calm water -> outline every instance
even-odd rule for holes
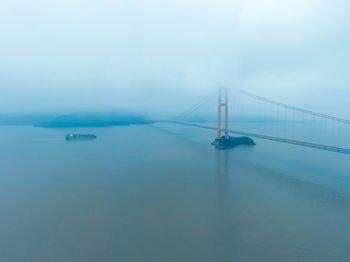
[[[256,147],[241,147],[228,151],[217,151],[209,144],[216,132],[189,127],[166,124],[159,124],[150,126],[138,126],[86,129],[46,129],[30,127],[0,127],[0,261],[66,262],[109,261],[162,261],[350,261],[350,156],[259,140]],[[66,142],[63,135],[70,132],[95,133],[99,138],[94,141]],[[333,143],[341,143],[342,133],[331,139],[340,139]],[[258,127],[267,132],[271,131],[269,127]],[[248,126],[246,131],[254,130],[254,126]]]

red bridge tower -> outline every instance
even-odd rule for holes
[[[217,134],[216,138],[219,139],[221,138],[221,117],[222,107],[225,107],[225,138],[227,139],[229,138],[228,123],[228,98],[227,89],[222,87],[219,88],[218,107],[218,123]],[[223,104],[222,100],[222,94],[223,90],[225,94],[225,100]]]

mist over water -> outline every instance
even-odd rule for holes
[[[348,68],[350,59],[349,54],[349,3],[344,0],[283,0],[239,0],[235,1],[183,0],[168,1],[154,0],[87,1],[79,0],[36,0],[32,1],[15,0],[3,2],[0,12],[0,32],[3,40],[0,44],[0,113],[48,113],[67,114],[77,112],[115,112],[144,113],[147,117],[172,116],[195,104],[200,97],[221,85],[240,88],[293,105],[346,118],[350,112],[348,104],[349,90]]]
[[[350,155],[297,146],[296,140],[341,148],[350,153],[350,88],[350,30],[349,1],[343,0],[117,0],[88,1],[84,0],[2,0],[0,10],[0,262],[93,262],[97,261],[148,262],[305,261],[349,261],[350,215]],[[218,86],[227,92],[229,129],[290,139],[291,145],[254,138],[256,146],[240,146],[230,150],[220,151],[210,144],[215,139],[218,114]],[[214,130],[176,124],[175,121],[204,124]],[[94,138],[98,139],[82,141],[73,138]]]

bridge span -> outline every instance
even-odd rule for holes
[[[231,133],[246,136],[263,139],[278,142],[290,144],[295,145],[312,148],[328,151],[350,155],[350,149],[346,148],[337,147],[326,145],[313,143],[285,138],[276,137],[247,132],[243,131],[228,129],[229,133]],[[172,121],[170,122],[175,123],[177,124],[202,128],[213,130],[217,130],[217,128],[199,124],[184,122]]]

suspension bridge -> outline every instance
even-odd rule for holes
[[[228,124],[229,126],[229,101],[226,89],[224,102],[221,96],[221,92],[222,88],[219,89],[219,98],[217,104],[218,111],[217,126],[206,125],[202,123],[191,121],[191,116],[202,107],[206,107],[207,103],[212,100],[212,95],[203,99],[199,102],[187,110],[170,120],[170,122],[181,125],[212,130],[217,131],[216,140],[221,139],[229,139],[229,133],[232,134],[261,139],[282,143],[311,148],[350,155],[350,145],[349,148],[320,143],[287,137],[267,134],[262,133],[236,129],[229,129]],[[276,122],[282,123],[297,123],[296,121],[292,121],[286,117],[289,114],[285,114],[284,120],[280,119],[281,109],[292,112],[292,116],[298,113],[302,115],[303,119],[302,123],[309,122],[305,119],[305,115],[310,117],[341,124],[348,128],[350,127],[350,120],[322,113],[320,113],[310,110],[283,103],[245,91],[237,89],[232,89],[234,94],[244,96],[256,102],[257,101],[264,105],[266,104],[272,106],[277,107],[277,113],[279,116],[278,120],[275,119]],[[221,129],[221,108],[225,107],[225,127]],[[237,114],[242,113],[236,108],[235,110]],[[259,125],[267,124],[263,120]],[[221,137],[221,132],[224,132],[224,136]],[[237,106],[237,102],[232,104]]]

